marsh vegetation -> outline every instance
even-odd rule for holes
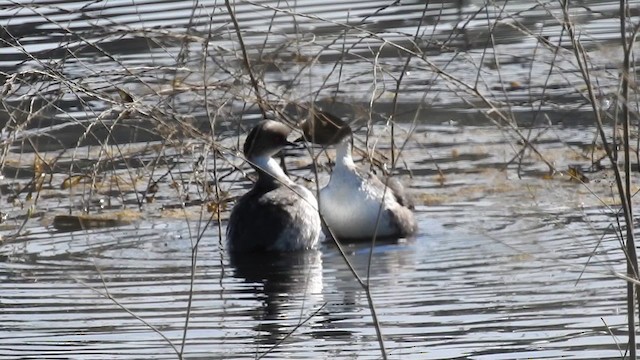
[[[0,354],[11,357],[84,358],[215,358],[248,357],[477,359],[556,358],[635,358],[637,260],[635,255],[633,207],[638,189],[638,119],[635,42],[640,23],[640,1],[528,2],[347,1],[319,5],[314,1],[108,1],[92,2],[11,2],[0,7],[0,261]],[[252,175],[240,152],[247,131],[266,116],[294,127],[312,104],[351,121],[357,165],[371,172],[393,175],[402,181],[416,204],[419,235],[403,241],[347,244],[341,249],[327,241],[317,250],[287,256],[253,256],[231,264],[224,247],[224,232],[231,205],[252,184]],[[314,153],[311,148],[288,151],[285,162],[293,180],[314,190],[326,183],[334,152]]]

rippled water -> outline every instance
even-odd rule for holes
[[[206,210],[212,196],[203,189],[216,184],[231,201],[252,184],[235,166],[248,170],[233,153],[242,138],[234,120],[252,121],[257,110],[242,108],[249,94],[224,2],[150,1],[36,2],[0,5],[0,77],[16,82],[2,97],[0,140],[4,154],[1,177],[0,240],[0,357],[14,359],[59,359],[204,358],[346,358],[379,359],[381,355],[367,297],[334,244],[324,243],[318,250],[294,254],[229,258],[223,246],[228,207],[221,206],[221,221]],[[627,334],[625,284],[615,273],[625,271],[624,254],[614,232],[617,209],[607,172],[589,172],[595,134],[569,45],[557,18],[559,4],[510,1],[506,5],[478,2],[418,2],[352,1],[320,6],[314,1],[236,2],[236,8],[255,68],[262,71],[264,86],[289,102],[334,99],[333,110],[357,117],[354,128],[372,120],[368,139],[364,125],[357,133],[355,146],[389,154],[391,131],[385,124],[396,92],[400,94],[393,140],[408,140],[395,171],[416,201],[420,233],[413,239],[375,244],[344,244],[350,261],[365,280],[371,255],[370,285],[387,353],[391,359],[618,359],[623,356]],[[599,97],[618,93],[618,1],[582,1],[571,8],[598,81]],[[62,233],[51,225],[53,216],[86,210],[107,214],[121,209],[135,210],[131,225]],[[487,126],[485,105],[464,86],[479,83],[478,91],[532,129],[520,128],[558,172],[551,174],[539,157],[528,152],[519,161],[522,140],[506,127]],[[300,149],[289,154],[288,166],[297,181],[315,187],[308,154]],[[410,46],[419,23],[419,54],[405,67],[406,54],[397,48]],[[590,181],[585,187],[565,175],[570,165],[580,167]],[[36,154],[53,164],[41,178]],[[64,188],[71,174],[92,179]],[[179,121],[189,123],[176,134],[166,130]],[[456,76],[458,83],[434,71],[432,65]],[[631,1],[631,21],[637,21],[638,2]],[[398,89],[394,83],[401,72],[407,77]],[[215,131],[206,126],[215,114]],[[138,113],[125,114],[132,103]],[[323,169],[320,184],[328,178]]]
[[[624,271],[624,257],[612,233],[601,239],[613,218],[583,187],[563,177],[517,179],[514,165],[505,171],[494,170],[510,143],[491,140],[492,128],[443,125],[418,130],[436,145],[431,151],[412,144],[407,149],[407,160],[416,171],[431,169],[434,173],[407,181],[414,196],[440,196],[439,200],[420,201],[416,213],[421,227],[419,236],[402,242],[380,243],[373,248],[370,283],[386,347],[391,358],[449,359],[454,358],[493,359],[550,358],[619,358],[626,331],[624,283],[613,275],[613,271]],[[347,268],[335,245],[325,243],[319,250],[296,254],[229,259],[221,245],[216,221],[204,229],[208,215],[203,208],[205,221],[151,217],[124,227],[66,233],[33,224],[19,239],[7,239],[0,249],[2,256],[0,352],[12,358],[175,358],[185,336],[184,353],[187,358],[234,358],[263,356],[270,358],[380,358],[380,354],[365,293]],[[347,245],[348,257],[364,278],[371,248],[366,244]],[[468,136],[486,148],[480,157],[466,156],[479,152],[470,141],[461,146],[457,141]],[[444,186],[440,185],[434,166],[447,174]],[[578,131],[555,128],[565,138]],[[593,180],[592,190],[607,185]],[[301,168],[293,173],[303,176],[310,170]],[[557,143],[549,142],[544,148],[551,151]],[[184,324],[191,299],[189,324]],[[534,173],[536,162],[524,167]],[[192,261],[195,257],[197,265],[192,279]],[[593,131],[585,128],[581,132],[586,135]]]
[[[235,2],[235,9],[254,71],[274,97],[262,94],[274,102],[327,101],[373,108],[375,114],[393,112],[389,105],[397,92],[402,106],[394,113],[396,119],[411,118],[420,105],[428,108],[488,106],[476,93],[486,96],[495,105],[509,104],[516,118],[530,119],[531,112],[545,110],[552,120],[567,119],[566,111],[584,108],[586,103],[572,45],[560,21],[561,9],[559,2],[510,1],[505,3],[462,1],[427,2],[413,1],[346,1],[334,6],[319,6],[315,0],[300,0],[291,2],[277,1]],[[68,147],[76,144],[64,141],[69,131],[82,133],[85,123],[100,116],[118,137],[127,133],[111,122],[123,108],[118,107],[120,90],[127,91],[144,111],[144,117],[177,109],[199,120],[209,120],[203,104],[209,103],[212,109],[232,107],[232,115],[244,108],[250,82],[239,69],[242,65],[232,25],[222,1],[109,1],[89,2],[32,1],[27,4],[11,4],[0,8],[1,35],[0,77],[12,83],[5,109],[0,109],[0,124],[7,120],[11,111],[21,120],[20,112],[44,107],[45,113],[26,124],[38,127],[65,124],[64,130],[53,132]],[[599,96],[615,98],[618,92],[618,67],[622,58],[619,43],[619,2],[594,0],[572,4],[571,15],[587,55]],[[638,1],[629,1],[631,23],[637,19]],[[31,103],[24,98],[35,92],[41,94]],[[415,53],[408,63],[406,49]],[[588,106],[581,115],[590,118]],[[92,130],[104,138],[99,127]],[[144,132],[135,141],[144,141]]]

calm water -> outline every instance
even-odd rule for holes
[[[352,275],[334,244],[324,243],[318,250],[295,254],[229,259],[223,245],[229,202],[219,223],[205,207],[213,196],[204,189],[216,185],[231,200],[252,184],[235,166],[249,170],[233,153],[258,109],[242,109],[250,91],[241,72],[223,72],[241,66],[223,2],[149,1],[49,2],[0,5],[0,78],[16,80],[1,101],[0,123],[3,163],[0,181],[3,221],[0,228],[0,357],[10,359],[175,359],[180,354],[189,359],[279,358],[381,358],[366,294]],[[479,1],[429,3],[410,1],[386,8],[390,2],[342,2],[318,7],[315,1],[238,3],[236,7],[255,65],[270,90],[291,102],[335,99],[334,111],[357,117],[356,146],[388,155],[392,131],[384,123],[396,91],[401,95],[394,141],[408,140],[396,172],[416,201],[421,233],[400,243],[345,244],[349,259],[364,279],[371,258],[370,285],[389,359],[618,359],[623,357],[626,338],[625,283],[614,274],[625,271],[624,255],[610,226],[616,222],[611,179],[606,173],[588,173],[594,131],[571,53],[541,46],[541,38],[568,48],[567,40],[553,16],[558,4],[517,1],[484,7]],[[617,91],[617,1],[583,1],[572,10],[598,78],[598,94],[606,98]],[[547,167],[533,154],[512,162],[522,145],[511,129],[488,125],[481,111],[468,108],[483,103],[463,86],[475,83],[492,102],[506,101],[512,116],[531,128],[521,128],[559,172],[578,165],[589,179],[588,188],[559,173],[549,178]],[[128,209],[131,225],[71,232],[56,231],[51,224],[53,216],[85,209],[102,215]],[[315,187],[308,154],[299,149],[289,154],[288,166],[297,182]],[[394,46],[409,47],[419,24],[420,52],[404,69],[405,55]],[[136,109],[127,118],[119,88],[133,96]],[[68,189],[62,187],[70,174],[91,177]],[[39,171],[34,149],[53,166]],[[345,31],[345,19],[372,32]],[[372,133],[365,137],[369,106],[374,110]],[[434,72],[431,64],[457,76],[456,82]],[[488,46],[489,25],[495,25],[493,45]],[[398,90],[394,81],[402,70],[406,77]],[[150,183],[157,182],[158,190],[148,200]],[[185,125],[177,134],[168,130],[178,122]],[[321,170],[319,182],[325,184],[328,172]],[[215,118],[214,136],[208,120]],[[634,15],[639,3],[631,2]],[[291,11],[310,16],[291,16]]]

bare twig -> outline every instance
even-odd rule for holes
[[[225,0],[225,5],[228,11],[230,17],[234,25],[234,27],[238,40],[243,56],[243,61],[246,69],[248,73],[254,90],[258,105],[264,119],[268,118],[264,107],[265,105],[261,98],[259,85],[257,80],[254,75],[243,39],[240,27],[236,18],[235,13],[230,3],[230,0]]]
[[[626,9],[627,5],[625,0],[620,0],[620,9],[621,37],[625,54],[622,77],[622,89],[621,100],[623,108],[622,114],[623,128],[624,164],[624,173],[620,172],[617,162],[616,149],[609,144],[604,129],[600,108],[600,103],[595,93],[594,87],[589,70],[587,66],[588,61],[586,51],[582,46],[576,34],[569,13],[569,0],[562,0],[564,20],[564,24],[570,37],[576,59],[582,76],[585,82],[599,133],[607,156],[612,164],[619,198],[622,204],[624,221],[626,228],[626,240],[627,278],[638,279],[638,267],[633,230],[633,220],[631,198],[630,170],[629,131],[629,110],[627,106],[629,85],[628,80],[630,64],[629,59],[632,42],[628,42],[626,36]],[[627,282],[628,340],[629,356],[632,360],[636,358],[635,308],[636,294],[636,287],[633,282]],[[618,135],[614,131],[613,138]]]

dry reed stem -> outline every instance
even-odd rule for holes
[[[42,69],[33,69],[12,74],[5,85],[6,95],[13,95],[12,90],[33,86],[28,77],[36,76],[42,81],[49,81],[64,90],[74,94],[79,102],[92,111],[89,101],[99,101],[106,105],[87,123],[70,116],[72,120],[84,127],[83,135],[76,141],[71,159],[80,161],[84,141],[94,136],[94,129],[101,127],[107,128],[109,135],[134,113],[170,130],[172,134],[160,142],[161,149],[155,160],[144,168],[143,174],[148,177],[146,188],[172,179],[185,187],[176,188],[175,193],[181,204],[185,197],[194,194],[185,188],[198,182],[194,174],[185,179],[175,166],[170,167],[161,175],[156,174],[161,168],[160,159],[170,156],[159,154],[167,150],[183,146],[178,134],[195,139],[211,147],[213,156],[213,176],[215,180],[215,196],[218,202],[221,198],[220,180],[225,176],[220,174],[225,163],[232,168],[226,176],[239,170],[230,159],[235,158],[235,148],[222,146],[216,140],[216,117],[224,112],[223,108],[235,100],[244,102],[243,106],[258,105],[264,118],[267,108],[280,115],[283,104],[307,98],[317,100],[323,90],[330,87],[330,78],[337,72],[338,82],[334,87],[337,95],[342,86],[344,59],[355,47],[369,38],[380,40],[381,44],[377,50],[372,50],[374,60],[356,53],[358,58],[373,66],[375,72],[372,82],[374,88],[379,85],[376,81],[384,75],[394,75],[393,71],[386,70],[379,60],[385,48],[393,48],[406,57],[399,76],[396,77],[392,111],[388,118],[391,132],[391,164],[395,167],[404,147],[410,139],[411,131],[405,138],[401,147],[396,146],[396,118],[398,114],[399,91],[411,61],[415,61],[434,72],[434,79],[442,79],[463,94],[469,94],[487,107],[482,113],[499,128],[516,134],[523,144],[514,145],[514,156],[509,163],[517,160],[520,168],[528,148],[552,170],[557,171],[551,162],[537,150],[534,144],[540,133],[534,135],[530,129],[523,131],[518,126],[511,108],[510,93],[503,88],[496,94],[482,91],[483,80],[479,65],[475,84],[468,84],[442,66],[431,62],[418,45],[419,24],[414,34],[406,35],[409,46],[387,40],[385,36],[365,28],[364,21],[390,6],[398,5],[398,0],[381,7],[362,19],[361,24],[348,24],[349,14],[344,22],[331,20],[280,7],[280,1],[276,6],[260,4],[249,1],[245,3],[261,8],[272,9],[271,23],[277,14],[288,14],[296,23],[296,42],[301,36],[298,32],[296,19],[300,17],[342,28],[342,35],[323,45],[302,65],[293,77],[292,85],[302,80],[305,71],[310,71],[325,51],[329,50],[342,39],[342,53],[329,72],[318,86],[302,96],[293,93],[294,85],[281,89],[270,89],[252,64],[242,39],[243,33],[231,7],[230,0],[226,0],[227,9],[234,25],[237,40],[241,43],[242,59],[251,80],[253,96],[247,95],[223,82],[210,83],[203,79],[202,84],[193,85],[185,82],[193,72],[188,68],[187,43],[194,42],[203,44],[203,55],[204,73],[207,73],[207,56],[224,72],[236,80],[242,80],[242,75],[234,75],[232,63],[226,63],[222,56],[218,58],[209,54],[209,43],[213,34],[225,28],[226,24],[213,29],[210,24],[208,35],[204,37],[190,32],[182,34],[162,29],[121,29],[117,32],[123,35],[144,35],[152,40],[167,37],[181,41],[183,50],[177,60],[179,64],[171,69],[176,73],[172,89],[160,89],[144,77],[145,72],[152,70],[167,70],[161,67],[132,67],[123,63],[94,41],[68,30],[66,35],[77,36],[80,42],[116,64],[122,69],[116,80],[108,77],[106,81],[113,88],[123,89],[122,84],[133,80],[152,94],[142,95],[132,92],[131,103],[112,97],[108,90],[95,88],[77,79],[69,78],[58,68],[21,49],[30,60],[40,65]],[[25,100],[28,115],[25,121],[18,121],[18,109],[5,100],[0,101],[4,110],[10,114],[15,125],[8,138],[0,144],[0,168],[4,168],[9,146],[16,141],[22,141],[35,151],[37,157],[44,159],[45,154],[41,154],[27,129],[47,107],[64,112],[55,102],[63,97],[59,91],[54,98],[45,98],[45,105],[37,109],[32,101]],[[184,118],[177,116],[175,109],[169,106],[159,110],[154,108],[153,99],[159,99],[158,103],[167,105],[180,93],[201,94],[206,108],[206,115],[211,125],[211,134],[202,133]],[[116,153],[109,152],[106,139],[97,139],[100,143],[100,152],[93,165],[84,167],[73,165],[69,166],[69,177],[79,173],[91,179],[91,185],[83,189],[83,195],[87,201],[96,195],[95,187],[101,174],[111,171],[115,175],[116,169],[107,169],[105,164],[126,158],[125,151],[116,145]],[[557,44],[553,44],[539,34],[533,34],[517,21],[517,14],[504,14],[506,6],[495,8],[505,17],[514,20],[508,25],[528,36],[537,38],[541,47],[552,49],[555,53],[545,84],[547,84],[556,65],[555,58],[563,49]],[[369,270],[371,266],[371,253],[366,279],[359,276],[338,244],[339,248],[352,273],[367,294],[383,355],[386,355],[371,293]],[[629,184],[628,161],[629,154],[628,141],[625,141],[625,161],[626,182],[621,184],[619,193],[627,196],[623,201],[631,217],[631,196]],[[193,243],[191,290],[196,267],[198,245],[211,220],[192,234]],[[21,193],[35,190],[34,207],[38,205],[44,179],[34,177]],[[140,181],[139,169],[131,166],[125,160],[125,171],[129,183],[134,184]],[[489,4],[478,9],[475,15],[460,23],[459,29],[463,30],[477,16],[490,13]],[[497,19],[493,24],[489,23],[490,33],[487,43],[496,51],[493,29],[499,24]],[[368,113],[370,125],[374,104],[381,94],[371,93]],[[625,51],[625,66],[628,75],[629,66],[628,59],[637,27]],[[62,29],[65,25],[55,21],[34,7],[30,7],[43,18]],[[183,354],[189,322],[188,313],[185,322],[182,344],[179,354]],[[218,102],[212,95],[212,89],[232,99]],[[145,202],[146,193],[138,193],[132,185],[140,208]],[[55,159],[50,162],[53,167],[67,153],[66,149],[57,153]],[[595,105],[595,96],[592,92],[592,82],[587,75],[590,102]],[[217,228],[220,250],[223,242],[222,226],[218,220]],[[601,120],[598,119],[601,140],[607,145]],[[127,190],[122,184],[117,183],[122,201]],[[350,34],[361,37],[349,45],[348,38]],[[90,77],[97,78],[107,74],[91,71]],[[623,89],[629,90],[628,78],[625,74]],[[261,57],[267,48],[266,37],[260,52]],[[624,112],[627,118],[630,111],[623,100]],[[316,43],[315,37],[302,45],[312,45]],[[207,198],[207,193],[203,192],[195,194],[201,198]],[[441,45],[444,50],[453,50],[446,43]],[[178,73],[187,73],[184,79],[178,79]],[[499,69],[500,62],[497,58],[498,76],[503,79]],[[420,107],[414,116],[414,125],[419,115]],[[221,208],[217,206],[217,218],[220,219]],[[371,143],[368,135],[364,141],[367,146]],[[500,95],[506,99],[506,103],[496,98]],[[16,235],[20,234],[26,224],[26,220]],[[629,130],[627,126],[624,131],[628,140]],[[212,109],[219,105],[212,119]],[[431,88],[427,85],[423,99]],[[532,8],[545,6],[538,2]],[[577,41],[577,36],[571,34],[572,41]],[[241,124],[238,120],[237,129],[239,135]],[[633,254],[627,253],[628,258],[636,258]],[[192,17],[197,8],[194,2]],[[637,273],[636,268],[628,275]],[[538,112],[542,106],[541,101],[538,106]],[[627,4],[621,1],[621,8]],[[112,113],[118,113],[114,120]],[[79,62],[83,59],[72,57]],[[612,155],[608,152],[609,159],[613,159]],[[624,14],[621,9],[621,22]],[[48,128],[41,131],[47,134]],[[622,97],[628,99],[628,93]],[[50,170],[49,175],[57,170]],[[452,32],[451,38],[457,34]],[[625,33],[622,25],[623,38]],[[190,297],[188,312],[191,305]],[[599,114],[594,105],[594,111]],[[428,1],[423,12],[427,9]]]
[[[633,229],[634,228],[631,197],[631,173],[629,144],[630,140],[629,121],[629,110],[627,106],[629,86],[628,81],[630,65],[629,58],[633,41],[629,42],[626,39],[626,9],[628,5],[625,0],[620,0],[620,8],[621,38],[625,56],[622,71],[622,92],[621,96],[623,111],[622,117],[623,127],[624,165],[624,175],[620,172],[617,162],[617,149],[608,142],[601,116],[600,104],[594,92],[594,85],[588,65],[589,60],[587,54],[575,32],[573,23],[569,13],[569,1],[563,0],[562,5],[565,26],[568,32],[580,71],[587,87],[589,101],[591,102],[598,131],[605,150],[613,168],[618,195],[621,200],[626,234],[620,234],[620,239],[625,239],[623,248],[627,262],[627,278],[638,279],[638,262],[636,253]],[[627,290],[628,351],[630,359],[636,359],[636,332],[635,311],[636,301],[640,307],[640,295],[637,291],[634,282],[627,281]],[[613,141],[615,146],[616,131],[614,127]],[[619,224],[618,229],[621,233],[623,226]]]

